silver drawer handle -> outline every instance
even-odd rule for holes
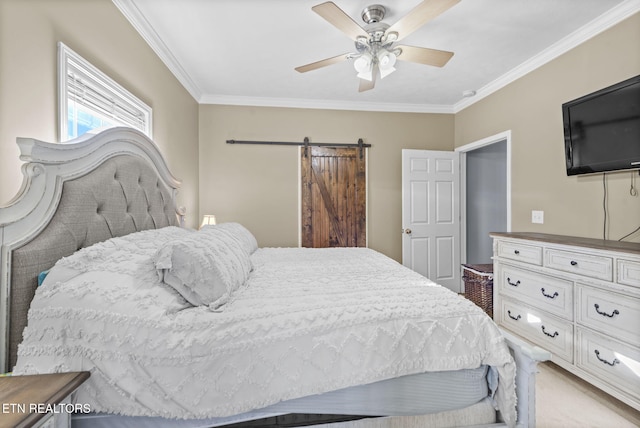
[[[559,296],[558,292],[554,292],[553,295],[545,293],[545,288],[541,288],[542,295],[545,297],[552,299]]]
[[[559,335],[558,331],[556,331],[552,334],[548,333],[545,329],[545,327],[543,324],[541,327],[543,333],[548,336],[552,338],[554,338]]]
[[[611,318],[615,316],[620,314],[620,312],[616,309],[610,314],[599,310],[599,305],[596,303],[594,306],[597,313],[603,316],[605,316]]]
[[[597,359],[603,363],[608,365],[611,366],[615,366],[615,365],[620,363],[620,361],[616,358],[612,361],[614,362],[610,362],[605,359],[600,357],[600,353],[597,349],[593,352],[595,352]]]

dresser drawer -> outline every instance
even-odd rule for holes
[[[510,266],[500,264],[498,269],[499,281],[499,292],[511,296],[528,304],[572,321],[573,319],[573,283],[569,281],[559,279],[542,274]]]
[[[540,311],[509,300],[502,300],[499,323],[508,329],[520,334],[534,343],[546,350],[570,363],[573,363],[573,327],[571,323]]]
[[[542,247],[499,240],[497,246],[497,255],[500,257],[540,266],[542,265]]]
[[[545,265],[550,268],[579,275],[610,281],[613,281],[613,262],[612,258],[575,252],[552,249],[547,249],[546,254]]]
[[[621,259],[617,259],[617,282],[620,284],[632,286],[640,288],[640,262],[633,261]]]
[[[640,366],[640,349],[617,341],[587,330],[579,328],[577,332],[577,366],[594,375],[617,389],[628,391],[636,400],[640,400],[640,377],[637,370]]]
[[[594,288],[578,284],[577,289],[578,308],[576,316],[578,323],[587,326],[611,336],[634,343],[640,343],[640,299]]]

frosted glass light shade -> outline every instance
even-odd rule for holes
[[[392,52],[384,49],[379,52],[377,56],[381,79],[387,76],[396,70],[394,66],[396,62],[396,55]]]

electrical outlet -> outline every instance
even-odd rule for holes
[[[531,222],[537,224],[543,224],[544,222],[544,211],[542,211],[532,210],[531,217]]]

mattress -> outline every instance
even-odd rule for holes
[[[222,307],[193,306],[159,277],[152,258],[162,244],[197,232],[170,227],[136,233],[90,246],[58,262],[34,297],[14,373],[23,374],[81,370],[91,370],[91,378],[76,392],[76,400],[98,412],[180,419],[199,419],[239,415],[295,399],[426,372],[454,371],[491,366],[498,377],[489,394],[509,425],[515,424],[515,365],[497,325],[473,303],[379,253],[365,248],[260,248],[251,255],[252,272],[245,283],[231,294]]]
[[[429,372],[405,376],[364,385],[360,385],[322,394],[285,401],[258,410],[227,418],[213,418],[197,420],[181,420],[147,417],[137,417],[103,414],[73,415],[72,428],[129,427],[210,427],[292,413],[310,414],[380,416],[422,415],[467,408],[488,398],[489,390],[487,382],[488,366],[483,366],[475,369],[439,372]]]

